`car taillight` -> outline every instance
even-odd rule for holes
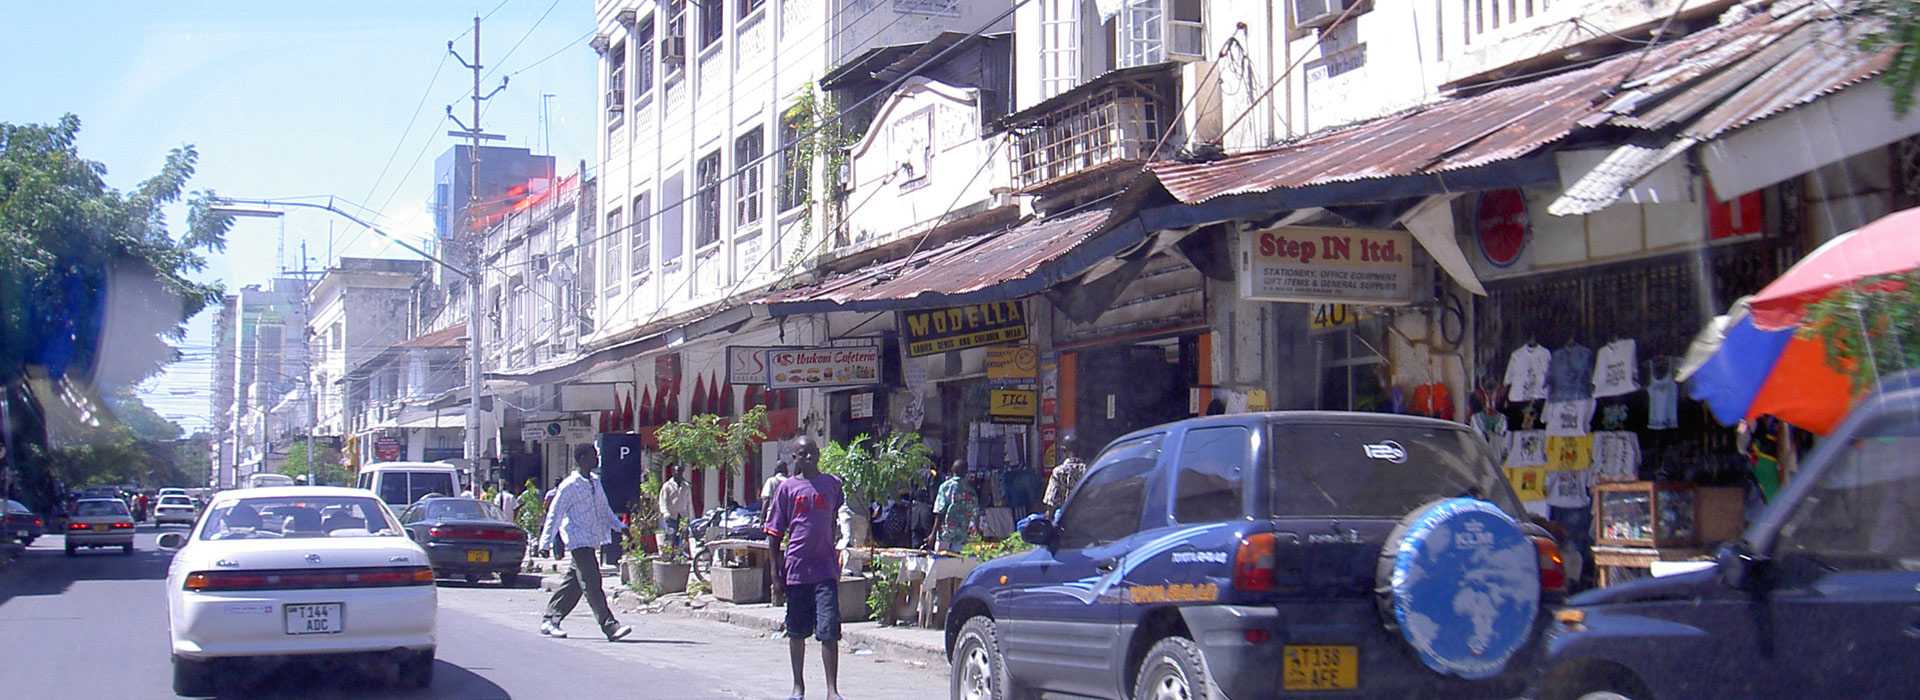
[[[110,526],[114,529],[133,529],[135,525],[131,522],[115,522]]]
[[[1242,538],[1235,556],[1233,570],[1233,586],[1237,592],[1270,592],[1276,589],[1276,571],[1275,552],[1277,537],[1271,533],[1257,533]]]
[[[44,522],[41,518],[37,517],[33,521],[34,527],[44,527]]]
[[[1567,577],[1563,556],[1556,543],[1551,538],[1533,537],[1538,554],[1540,574],[1540,586],[1544,592],[1562,592],[1566,591]]]
[[[276,590],[297,589],[395,587],[433,584],[433,573],[431,567],[380,567],[376,568],[234,572],[211,571],[193,572],[186,577],[184,588],[190,591]]]
[[[90,527],[87,523],[70,522],[67,529],[70,531],[75,531],[86,530]]]

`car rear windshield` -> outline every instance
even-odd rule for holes
[[[474,520],[485,520],[505,522],[505,518],[495,506],[477,500],[461,499],[435,499],[424,504],[426,519]]]
[[[364,497],[331,496],[327,497],[296,497],[246,498],[216,506],[206,519],[199,538],[205,540],[335,537],[399,536],[400,532],[377,500]]]
[[[1471,497],[1492,502],[1517,518],[1523,514],[1501,471],[1494,465],[1482,442],[1466,430],[1380,424],[1288,424],[1274,426],[1270,456],[1275,476],[1272,480],[1272,513],[1278,517],[1346,516],[1399,518],[1438,498]]]
[[[124,504],[116,500],[90,500],[77,503],[75,515],[83,517],[94,516],[127,515],[128,511]]]
[[[167,506],[192,506],[191,501],[188,497],[182,496],[166,496],[161,499],[160,505]]]

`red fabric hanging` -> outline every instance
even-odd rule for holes
[[[645,389],[639,402],[640,412],[637,421],[638,426],[643,427],[649,427],[654,425],[652,418],[653,411],[651,389]]]
[[[631,432],[637,428],[633,396],[630,393],[625,400],[623,412],[622,426],[624,431]]]

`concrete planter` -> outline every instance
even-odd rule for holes
[[[838,583],[838,600],[840,612],[840,621],[845,622],[858,622],[870,619],[866,600],[873,584],[870,579],[860,576],[842,576]]]
[[[711,571],[710,576],[714,596],[721,600],[736,603],[754,603],[765,602],[768,598],[768,589],[764,576],[763,570],[757,567],[716,567]]]
[[[652,565],[652,575],[656,590],[661,594],[685,592],[691,565],[684,563],[654,561]]]
[[[637,581],[645,581],[649,579],[650,572],[646,570],[646,564],[642,561],[630,558],[623,558],[619,563],[618,575],[621,584],[630,586]]]

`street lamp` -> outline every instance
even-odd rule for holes
[[[219,197],[213,203],[210,212],[238,216],[277,216],[285,213],[265,207],[300,207],[328,211],[361,226],[415,254],[466,280],[468,301],[467,331],[469,401],[466,412],[464,452],[470,471],[478,468],[481,452],[479,413],[482,356],[479,328],[479,278],[473,271],[452,264],[388,233],[372,223],[335,206],[334,199],[330,197],[323,203],[284,200]],[[309,465],[313,457],[309,448]]]

